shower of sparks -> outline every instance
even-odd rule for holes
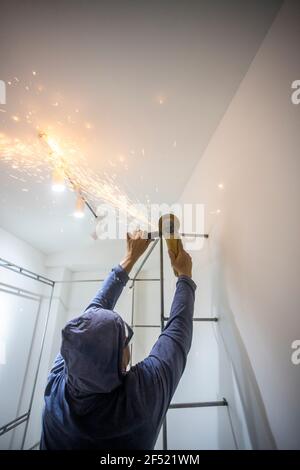
[[[74,119],[70,112],[61,120],[62,108],[60,101],[49,97],[49,107],[60,112],[60,119],[50,123],[45,126],[40,125],[46,119],[39,118],[38,107],[36,110],[32,105],[21,112],[20,109],[9,117],[16,126],[12,133],[4,132],[0,133],[0,161],[10,167],[11,171],[10,177],[25,183],[32,177],[39,183],[48,182],[50,174],[55,170],[61,170],[65,177],[66,186],[82,195],[87,201],[95,207],[102,203],[108,204],[138,223],[148,224],[148,219],[143,212],[136,207],[141,201],[132,199],[116,183],[116,173],[97,172],[91,169],[81,147],[74,139],[69,137],[69,127],[74,125]],[[23,93],[29,96],[38,94],[47,90],[45,86],[34,82],[38,75],[35,69],[32,73],[32,81],[25,83],[17,77],[9,81],[9,85],[22,87]],[[94,127],[92,123],[84,119],[80,127],[91,133]],[[124,170],[128,170],[128,161],[124,155],[120,154],[117,158]],[[26,127],[25,136],[18,131],[21,124]],[[78,120],[80,116],[78,107],[74,111]],[[108,161],[112,168],[116,166],[116,161]],[[5,110],[1,110],[4,119],[6,115]],[[24,186],[22,191],[27,192],[28,188]],[[134,149],[129,154],[135,154]],[[146,202],[151,203],[148,197]]]
[[[137,222],[147,225],[148,221],[143,212],[137,210],[136,205],[140,202],[131,200],[128,196],[115,182],[115,174],[109,175],[106,171],[101,175],[90,169],[88,163],[75,143],[67,139],[57,138],[40,131],[34,137],[22,138],[12,138],[4,133],[0,133],[0,160],[11,168],[12,173],[10,177],[24,183],[30,178],[35,178],[38,183],[48,182],[49,174],[55,169],[63,170],[68,188],[81,194],[85,199],[96,207],[102,203],[109,204]],[[25,193],[27,188],[24,188]]]
[[[103,177],[97,174],[88,167],[88,163],[82,156],[79,149],[72,143],[66,141],[60,142],[53,137],[41,132],[37,136],[35,142],[9,138],[3,134],[0,134],[0,153],[2,161],[10,165],[12,169],[17,170],[28,177],[35,177],[41,182],[47,179],[45,174],[54,169],[58,169],[62,170],[65,176],[67,185],[72,191],[76,190],[80,192],[88,202],[97,205],[102,202],[112,205],[121,212],[142,223],[147,224],[148,221],[144,214],[138,211],[135,205],[138,201],[133,201],[115,184],[114,179],[105,172]],[[12,175],[10,176],[24,182],[27,181],[19,176]]]
[[[145,223],[149,222],[143,213],[139,212],[132,201],[120,189],[108,175],[104,179],[97,175],[88,168],[87,163],[82,159],[74,146],[70,147],[66,146],[64,148],[53,138],[44,133],[38,135],[46,142],[50,149],[50,153],[54,167],[62,169],[71,188],[77,190],[89,201],[93,201],[96,203],[100,200],[111,205],[122,212],[126,213],[136,220]]]

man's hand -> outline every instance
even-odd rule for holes
[[[192,277],[192,259],[190,255],[184,250],[181,240],[178,240],[178,244],[179,250],[177,257],[175,255],[172,251],[168,251],[170,258],[172,266],[177,272],[179,276],[181,275],[185,275],[189,277]]]
[[[121,261],[120,265],[129,273],[135,263],[146,250],[150,242],[151,241],[144,237],[144,232],[140,230],[136,230],[131,234],[127,233],[127,252],[124,259]]]

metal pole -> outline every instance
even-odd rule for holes
[[[209,234],[205,233],[178,233],[181,237],[194,238],[209,238]],[[160,235],[159,231],[155,231],[153,232],[148,232],[147,237],[149,240],[153,240],[159,237],[160,237]]]
[[[161,328],[161,325],[148,325],[136,324],[138,325],[133,325],[134,328]]]
[[[197,317],[192,319],[194,320],[192,321],[204,322],[202,321],[206,322],[210,321],[214,322],[218,322],[218,317]]]
[[[71,283],[69,284],[76,283],[87,283],[98,282],[102,282],[106,279],[80,279],[76,280],[55,280],[54,282],[57,284],[66,284]],[[160,279],[158,278],[141,278],[139,279],[129,278],[130,281],[138,282],[155,281],[160,281]]]
[[[171,404],[169,405],[169,409],[173,409],[190,408],[209,407],[222,406],[228,406],[228,404],[225,398],[224,397],[222,401],[200,402],[183,403]]]
[[[164,274],[163,255],[163,240],[161,236],[160,238],[160,303],[161,323],[161,328],[162,332],[164,328]]]
[[[86,199],[84,196],[83,199],[86,205],[94,217],[97,218],[97,214],[96,213],[90,204]]]
[[[133,329],[134,317],[134,313],[135,295],[135,281],[133,281],[132,288],[132,301],[131,318],[131,326]],[[133,348],[133,344],[131,341],[130,352],[130,367],[132,367],[132,362]]]
[[[163,331],[164,327],[164,274],[163,253],[163,240],[161,232],[160,235],[160,239],[159,237],[160,243],[160,294],[161,324],[161,331]],[[163,450],[167,450],[167,420],[165,415],[165,418],[163,422]]]
[[[194,320],[192,321],[197,322],[217,322],[219,320],[218,317],[196,317],[192,319]],[[164,317],[164,320],[167,321],[168,321],[170,317]]]
[[[97,215],[95,211],[92,207],[90,203],[87,201],[86,196],[83,195],[81,190],[79,187],[79,189],[77,192],[78,194],[82,199],[84,203],[87,207],[96,220],[97,216]],[[72,179],[69,174],[65,171],[65,174],[67,178],[74,190],[75,191],[77,186]]]

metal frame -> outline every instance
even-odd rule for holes
[[[224,397],[223,399],[219,401],[203,402],[197,402],[183,403],[171,404],[169,405],[169,409],[195,408],[204,407],[226,406],[228,406],[228,402]]]
[[[2,267],[18,273],[24,275],[22,276],[28,277],[39,282],[46,284],[50,286],[54,286],[55,282],[45,277],[19,266],[6,260],[2,258],[0,258],[0,267]]]
[[[132,290],[131,326],[134,328],[140,327],[147,328],[160,328],[162,333],[166,322],[170,318],[165,316],[164,297],[164,281],[163,240],[162,233],[158,232],[153,232],[148,234],[148,238],[154,241],[153,245],[147,252],[136,272],[136,273],[132,280],[130,287]],[[134,325],[134,294],[135,282],[138,281],[137,276],[141,271],[154,249],[159,242],[160,248],[160,279],[159,277],[160,285],[160,317],[161,321],[160,325]],[[227,400],[224,398],[219,401],[202,402],[180,403],[176,403],[170,404],[168,409],[183,409],[192,408],[229,406]],[[167,418],[165,417],[163,424],[163,450],[167,450]],[[195,317],[192,321],[199,322],[218,322],[218,317]],[[182,233],[181,236],[192,238],[201,237],[208,238],[209,234],[188,234]],[[151,281],[151,279],[142,279],[145,281]],[[131,362],[132,360],[132,353],[131,355]],[[132,345],[131,347],[131,353],[132,351]]]
[[[165,322],[170,319],[164,315],[164,274],[163,251],[163,238],[161,232],[153,232],[148,234],[148,239],[153,240],[153,244],[146,254],[138,268],[134,276],[129,280],[133,281],[129,287],[132,293],[131,324],[132,328],[159,328],[162,332],[165,326]],[[41,343],[39,356],[34,379],[33,387],[30,399],[29,408],[26,413],[16,418],[0,428],[0,436],[15,428],[25,422],[25,426],[21,448],[23,449],[25,444],[27,433],[38,376],[46,336],[55,285],[57,283],[96,282],[102,281],[105,279],[89,279],[69,281],[55,281],[23,268],[0,257],[0,268],[2,267],[49,286],[51,287],[51,292],[49,300],[49,305],[46,317]],[[160,325],[152,325],[134,324],[135,282],[151,282],[156,281],[160,281]],[[160,277],[147,279],[143,278],[137,278],[158,242],[160,246]],[[178,403],[170,404],[168,409],[179,409],[220,406],[229,406],[224,397],[221,401]],[[167,419],[165,418],[163,425],[163,449],[167,451]],[[218,317],[197,317],[192,320],[198,322],[218,322]],[[189,234],[181,233],[180,236],[191,238],[199,237],[208,238],[209,234]],[[14,288],[6,285],[5,287],[10,287],[18,292],[11,291],[19,295],[27,295],[31,293],[22,289]],[[132,344],[131,346],[131,354],[132,352]]]
[[[24,449],[24,446],[27,434],[28,426],[32,408],[34,396],[36,389],[37,382],[44,346],[49,319],[55,284],[55,281],[33,272],[1,258],[0,259],[0,267],[10,270],[16,273],[51,287],[48,310],[47,311],[41,342],[37,364],[35,369],[32,392],[30,398],[28,411],[20,416],[17,417],[11,421],[0,427],[0,437],[25,422],[25,427],[22,439],[21,449]],[[3,291],[7,292],[13,295],[17,295],[34,300],[41,299],[41,295],[3,283],[0,283],[4,287]],[[29,362],[31,353],[39,315],[40,313],[40,304],[39,306],[34,327],[30,349],[28,357],[28,362]],[[22,384],[22,391],[24,387],[24,383]],[[19,402],[18,409],[20,408],[20,400]],[[26,371],[29,364],[27,362]]]

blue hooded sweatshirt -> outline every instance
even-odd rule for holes
[[[125,327],[122,319],[114,310],[115,305],[129,278],[126,271],[119,265],[113,269],[104,282],[100,290],[82,315],[68,322],[62,332],[61,354],[57,356],[48,378],[46,387],[40,448],[49,450],[62,449],[94,449],[98,450],[131,449],[150,450],[154,448],[162,423],[174,393],[184,370],[192,339],[194,300],[196,285],[188,276],[179,276],[168,322],[153,347],[148,357],[134,366],[127,372],[122,372],[122,358],[126,337]]]

